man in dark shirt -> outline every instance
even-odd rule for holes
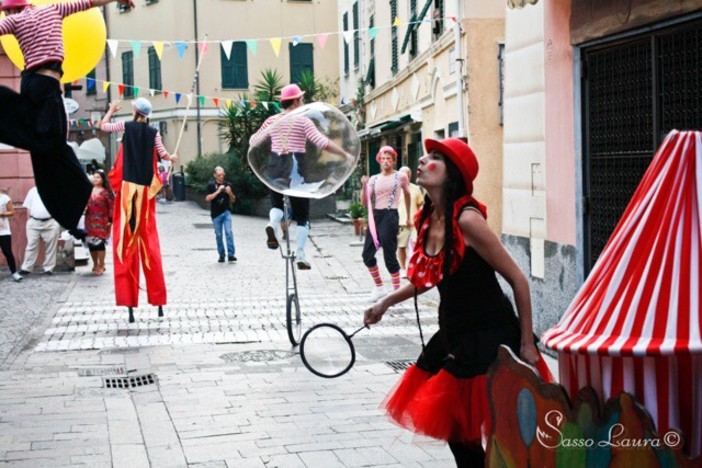
[[[225,172],[223,168],[218,166],[214,171],[214,176],[215,180],[208,185],[205,200],[211,203],[211,216],[214,226],[219,256],[218,262],[223,263],[225,258],[225,250],[222,235],[222,229],[226,236],[228,259],[229,262],[236,262],[234,241],[232,232],[231,211],[231,205],[236,198],[232,191],[232,187],[230,183],[225,181]]]

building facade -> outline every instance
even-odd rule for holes
[[[500,105],[501,88],[499,55],[504,38],[504,5],[497,2],[482,2],[470,0],[393,0],[387,1],[339,0],[339,28],[347,33],[339,46],[341,95],[351,119],[359,122],[367,172],[373,174],[379,170],[374,157],[380,147],[389,144],[397,150],[400,165],[407,165],[415,172],[418,158],[423,154],[422,139],[466,136],[480,161],[480,174],[476,182],[475,195],[489,206],[488,222],[495,232],[501,232],[502,131]],[[458,24],[461,33],[455,33]]]
[[[702,77],[702,0],[686,0],[671,3],[660,0],[643,0],[635,2],[595,2],[591,0],[573,0],[565,2],[531,2],[522,9],[507,9],[505,52],[505,88],[503,241],[525,271],[530,272],[536,331],[541,332],[558,322],[605,245],[662,140],[671,129],[702,129],[702,109],[698,92]]]
[[[220,110],[228,99],[239,100],[249,95],[265,69],[275,69],[286,84],[297,80],[302,70],[312,71],[317,78],[335,83],[338,78],[338,68],[336,23],[337,11],[336,3],[317,0],[287,0],[273,3],[265,1],[197,0],[190,2],[155,1],[151,0],[133,10],[125,10],[114,5],[107,8],[108,39],[119,40],[111,67],[109,82],[125,84],[125,98],[133,98],[133,86],[139,87],[139,95],[149,98],[154,106],[152,124],[159,126],[167,149],[173,151],[186,111],[188,94],[206,96],[202,101],[195,97],[192,102],[179,151],[180,161],[183,165],[202,154],[227,151],[219,137]],[[196,55],[204,58],[195,83]],[[206,52],[194,42],[209,40]],[[111,85],[112,93],[117,96],[118,87]],[[124,108],[118,118],[127,115]]]

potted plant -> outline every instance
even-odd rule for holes
[[[349,207],[349,215],[352,220],[354,228],[355,235],[360,235],[361,231],[361,227],[363,224],[363,219],[365,215],[365,209],[359,201],[353,201]]]

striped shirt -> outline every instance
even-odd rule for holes
[[[125,128],[126,121],[119,121],[121,122],[101,124],[101,130],[107,132],[124,132],[126,127]],[[155,141],[155,148],[159,156],[163,158],[170,155],[169,154],[163,144],[161,134],[157,131],[154,141]]]
[[[66,16],[86,10],[93,7],[93,0],[74,0],[67,2],[38,7],[32,6],[25,7],[20,13],[9,15],[0,23],[0,35],[12,34],[16,37],[25,60],[25,69],[30,69],[49,62],[62,62],[64,58],[63,36],[62,32],[63,20]]]
[[[290,118],[276,126],[280,120],[289,114],[281,113],[268,118],[254,135],[250,139],[250,145],[253,146],[257,145],[268,139],[272,140],[271,144],[272,146],[271,151],[282,154],[285,153],[305,153],[306,149],[305,146],[307,139],[320,149],[326,148],[330,140],[319,131],[310,118],[301,116]]]

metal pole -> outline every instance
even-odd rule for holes
[[[194,97],[196,101],[196,118],[197,140],[197,158],[201,157],[202,153],[201,128],[201,114],[200,101],[198,97],[200,94],[200,88],[199,73],[196,72],[196,95]],[[195,58],[196,70],[199,65],[199,44],[196,42],[199,40],[197,6],[197,0],[193,0],[194,20],[194,31],[196,44],[195,45]]]
[[[454,27],[454,36],[456,56],[456,65],[458,69],[457,94],[458,118],[458,137],[462,137],[466,136],[464,125],[464,85],[463,62],[463,57],[461,37],[462,7],[461,9],[462,0],[455,0],[456,10],[456,21]],[[445,16],[444,11],[441,16]]]
[[[112,167],[113,159],[113,154],[115,154],[115,138],[114,134],[111,134],[109,140],[110,141],[109,150],[106,156],[105,165],[105,171]],[[111,54],[107,45],[106,44],[106,49],[104,54],[105,60],[106,81],[111,82],[110,56]],[[105,22],[106,28],[109,32],[109,20],[107,6],[103,6],[102,12]],[[107,88],[107,100],[108,106],[112,101],[111,86]],[[97,80],[96,82],[96,88],[97,86]]]

